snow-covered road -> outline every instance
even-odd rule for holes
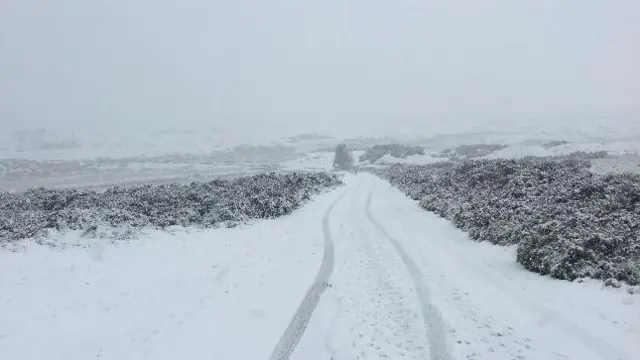
[[[515,262],[514,250],[471,241],[448,222],[424,211],[416,204],[384,181],[366,174],[348,178],[347,183],[359,183],[332,212],[330,218],[332,236],[335,241],[335,269],[328,288],[292,358],[297,359],[633,359],[640,358],[640,298],[617,290],[605,290],[595,283],[571,283],[548,279],[521,269]]]
[[[321,196],[289,217],[240,228],[175,234],[155,234],[137,244],[53,250],[33,244],[18,253],[0,251],[0,359],[292,359],[297,360],[412,359],[640,359],[640,297],[626,293],[621,289],[602,289],[598,283],[571,283],[548,279],[521,269],[515,262],[514,249],[473,242],[447,222],[427,212],[384,181],[367,174],[345,175],[345,187]]]

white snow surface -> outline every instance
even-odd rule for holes
[[[57,249],[31,244],[16,252],[0,250],[0,359],[257,359],[266,358],[297,307],[320,265],[323,237],[319,224],[324,211],[339,193],[333,192],[318,197],[312,204],[287,217],[274,221],[259,221],[252,225],[238,228],[197,231],[179,231],[174,234],[152,232],[134,243],[106,244],[95,243],[63,249]],[[70,235],[64,242],[79,243],[78,239]]]
[[[314,152],[303,154],[292,160],[281,162],[279,164],[284,170],[301,171],[329,171],[333,170],[333,164],[335,157],[335,152],[325,151],[320,152]],[[354,161],[356,165],[360,164],[359,160],[360,156],[364,154],[364,151],[353,151],[352,154]]]
[[[280,163],[281,167],[286,170],[303,171],[329,171],[333,169],[333,164],[335,153],[333,152],[312,152],[300,156],[293,160],[285,161]]]
[[[603,288],[598,282],[572,283],[554,280],[525,271],[515,263],[514,249],[474,242],[448,222],[425,211],[386,182],[368,174],[345,175],[346,186],[318,197],[298,212],[280,219],[260,221],[240,228],[167,233],[151,232],[134,243],[100,244],[92,240],[84,245],[57,249],[25,242],[17,251],[0,250],[0,359],[267,359],[292,318],[322,263],[324,240],[321,221],[326,215],[336,260],[328,285],[290,359],[312,360],[317,359],[638,359],[640,355],[640,298],[621,289]],[[71,233],[65,241],[72,244],[80,242]],[[326,211],[338,199],[331,212]]]

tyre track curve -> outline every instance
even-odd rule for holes
[[[346,196],[349,191],[355,192],[360,186],[360,181],[355,189],[347,190],[336,199],[328,208],[322,220],[322,228],[324,239],[324,251],[321,266],[314,280],[285,331],[270,356],[268,360],[288,360],[295,349],[305,331],[313,313],[316,308],[332,274],[335,260],[334,248],[329,226],[329,216],[336,205]]]
[[[424,276],[421,271],[409,255],[405,251],[401,244],[389,234],[386,230],[373,216],[370,211],[373,194],[373,190],[371,190],[367,198],[365,210],[366,216],[376,229],[380,231],[391,243],[404,264],[410,276],[418,297],[423,317],[424,324],[427,334],[427,339],[430,349],[430,360],[450,360],[452,359],[447,346],[444,321],[439,311],[430,301],[430,292],[424,280]]]

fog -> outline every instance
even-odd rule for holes
[[[399,133],[439,133],[488,128],[583,126],[638,120],[640,102],[640,3],[636,0],[551,0],[523,1],[332,0],[307,2],[296,0],[193,0],[171,1],[1,0],[0,5],[0,124],[2,131],[41,128],[70,131],[148,132],[158,130],[185,130],[282,135],[313,131],[345,136]]]

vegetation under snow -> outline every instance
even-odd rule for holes
[[[230,180],[217,180],[206,182],[193,182],[189,184],[149,185],[126,188],[122,187],[112,187],[103,192],[91,191],[81,191],[76,189],[56,190],[37,188],[14,194],[0,192],[0,243],[35,237],[46,234],[50,230],[82,230],[86,232],[94,232],[100,227],[104,226],[116,228],[118,232],[126,234],[132,230],[147,227],[164,228],[172,226],[192,226],[213,227],[225,224],[232,225],[242,221],[261,218],[274,218],[291,213],[314,195],[326,189],[336,186],[341,182],[336,176],[322,173],[264,173]]]
[[[550,158],[526,158],[515,160],[471,160],[419,166],[398,165],[379,171],[381,175],[414,199],[419,200],[422,207],[452,221],[459,228],[467,231],[472,239],[502,245],[517,245],[517,261],[529,270],[561,279],[572,280],[585,277],[607,280],[610,284],[613,279],[635,285],[640,284],[640,175],[628,174],[597,175],[589,171],[590,162],[577,156]]]

